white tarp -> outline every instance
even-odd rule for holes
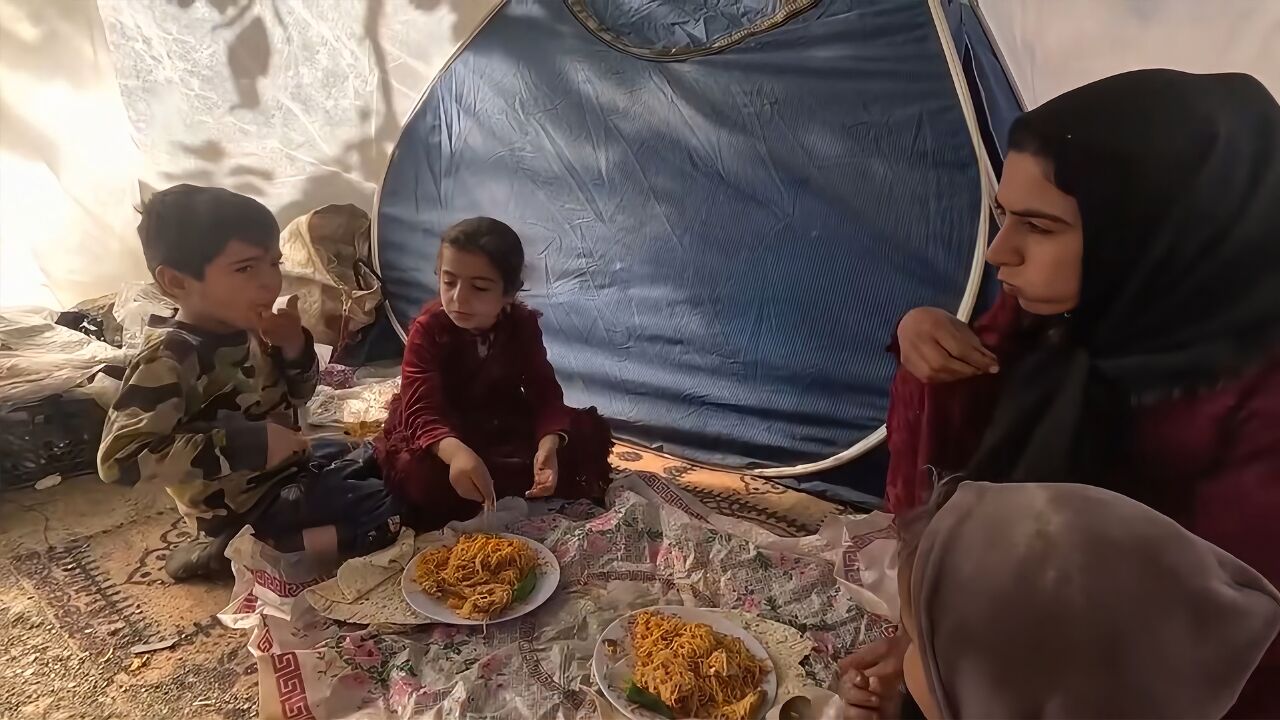
[[[323,204],[352,202],[372,212],[372,199],[401,126],[429,82],[502,0],[97,0],[0,0],[0,305],[36,304],[57,308],[116,291],[123,282],[147,277],[134,232],[139,191],[185,181],[224,185],[258,197],[275,210],[282,224]],[[1026,101],[1033,106],[1072,87],[1112,73],[1143,66],[1167,66],[1196,71],[1239,70],[1255,74],[1280,95],[1280,2],[1269,0],[979,0],[980,7]]]
[[[122,103],[102,25],[94,3],[87,0],[0,0],[0,305],[37,305],[61,309],[91,297],[115,293],[122,281],[147,275],[134,230],[137,221],[131,206],[137,202],[137,181],[143,166]]]
[[[400,128],[429,82],[502,0],[98,0],[0,0],[0,198],[0,305],[37,304],[61,309],[87,297],[113,293],[123,281],[147,279],[135,233],[139,195],[180,182],[223,185],[259,198],[276,212],[281,224],[327,203],[353,203],[368,211]]]
[[[1199,73],[1245,71],[1259,79],[1280,98],[1280,4],[1274,0],[970,0],[980,10],[1027,107],[1035,107],[1064,92],[1098,79],[1133,69],[1164,67]]]

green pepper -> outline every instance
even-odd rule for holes
[[[625,696],[627,700],[670,720],[675,720],[676,715],[662,700],[659,696],[641,687],[632,680],[625,691]]]
[[[514,603],[522,602],[530,596],[535,588],[537,583],[537,567],[530,569],[513,590],[512,601]]]

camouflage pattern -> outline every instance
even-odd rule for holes
[[[109,412],[98,456],[99,472],[104,481],[132,485],[144,480],[160,482],[175,500],[181,513],[201,531],[216,532],[215,527],[243,525],[245,515],[261,497],[297,466],[292,464],[278,468],[266,468],[268,421],[293,427],[293,410],[304,405],[314,393],[318,377],[318,362],[309,334],[306,352],[294,363],[287,363],[278,349],[269,348],[249,332],[211,333],[172,319],[152,317],[141,351],[126,372],[121,391]]]

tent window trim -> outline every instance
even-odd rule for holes
[[[776,12],[752,24],[716,38],[708,44],[696,47],[660,48],[641,47],[627,41],[600,22],[583,0],[564,0],[566,7],[586,30],[617,51],[643,60],[657,62],[676,62],[712,55],[733,47],[747,40],[778,28],[818,5],[821,0],[783,0]]]

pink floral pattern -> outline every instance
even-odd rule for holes
[[[835,638],[829,633],[825,632],[809,632],[808,637],[814,642],[815,648],[815,652],[821,656],[829,658],[835,654],[836,644]]]
[[[590,521],[585,524],[585,529],[589,532],[593,532],[597,533],[609,531],[616,526],[618,522],[618,515],[606,512],[595,519]]]
[[[383,661],[382,655],[375,642],[371,639],[367,639],[359,635],[347,635],[343,642],[343,649],[349,660],[361,667],[379,667]]]
[[[857,645],[884,634],[884,621],[869,615],[841,590],[829,561],[762,550],[745,538],[715,529],[671,507],[630,492],[615,492],[612,509],[582,522],[559,515],[531,518],[512,529],[543,541],[561,562],[561,586],[546,604],[517,621],[472,628],[430,625],[411,635],[382,637],[368,631],[343,636],[337,645],[348,671],[369,677],[372,696],[402,718],[437,709],[446,716],[459,712],[501,720],[520,718],[543,720],[573,716],[589,719],[592,700],[582,688],[594,685],[589,669],[595,638],[615,619],[628,611],[657,604],[691,604],[740,610],[794,627],[813,641],[813,651],[802,665],[808,682],[822,687],[833,677],[836,660]]]
[[[590,555],[599,555],[608,551],[611,544],[609,540],[605,535],[599,534],[592,534],[587,536],[583,545],[584,552]]]

